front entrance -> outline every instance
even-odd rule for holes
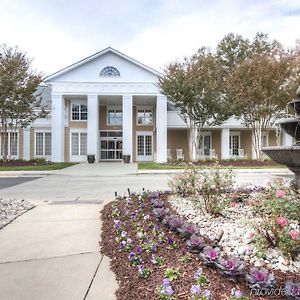
[[[152,132],[137,132],[136,147],[136,160],[139,161],[153,161],[153,136]]]
[[[122,148],[123,144],[122,137],[122,131],[100,131],[100,160],[109,160],[107,161],[116,160],[122,160]]]

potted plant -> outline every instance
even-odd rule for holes
[[[130,163],[130,155],[125,155],[125,154],[121,157],[123,158],[123,162],[126,163]]]
[[[87,158],[88,163],[94,163],[95,161],[95,155],[93,154],[89,154],[88,153]]]

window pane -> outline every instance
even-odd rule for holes
[[[79,105],[74,105],[73,103],[72,108],[72,120],[79,120]]]
[[[45,135],[45,155],[51,155],[51,144],[52,146],[51,134],[50,132],[46,132]]]
[[[122,110],[108,110],[108,124],[113,125],[121,125],[122,123]]]
[[[71,144],[72,152],[71,150],[72,155],[79,155],[79,133],[72,133],[71,138]]]
[[[36,155],[43,155],[43,133],[41,132],[36,132]]]
[[[17,150],[18,138],[17,133],[15,133],[11,132],[10,135],[10,155],[17,155]]]
[[[144,136],[137,136],[137,154],[140,155],[144,155]]]
[[[81,138],[80,143],[80,155],[86,155],[87,153],[87,133],[81,133],[80,138]]]
[[[87,120],[87,105],[81,105],[81,120]]]
[[[152,155],[152,136],[145,136],[145,155]]]

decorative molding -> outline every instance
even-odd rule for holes
[[[153,83],[110,83],[106,82],[92,83],[78,83],[75,82],[71,83],[52,83],[52,97],[60,95],[79,95],[84,94],[84,95],[88,94],[109,95],[121,95],[125,94],[136,95],[157,95],[159,92],[159,88]]]

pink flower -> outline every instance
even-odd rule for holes
[[[285,192],[282,190],[277,190],[276,193],[276,197],[279,198],[283,198],[285,196]]]
[[[295,230],[291,230],[290,233],[291,238],[294,240],[298,238],[299,236],[299,231]]]
[[[284,178],[279,176],[277,178],[278,181],[284,181]]]
[[[278,217],[276,220],[276,222],[277,224],[282,226],[283,227],[287,225],[288,223],[288,222],[285,218],[281,217]]]
[[[232,203],[231,201],[231,207],[234,207],[232,208],[236,207],[237,203],[233,201]]]

